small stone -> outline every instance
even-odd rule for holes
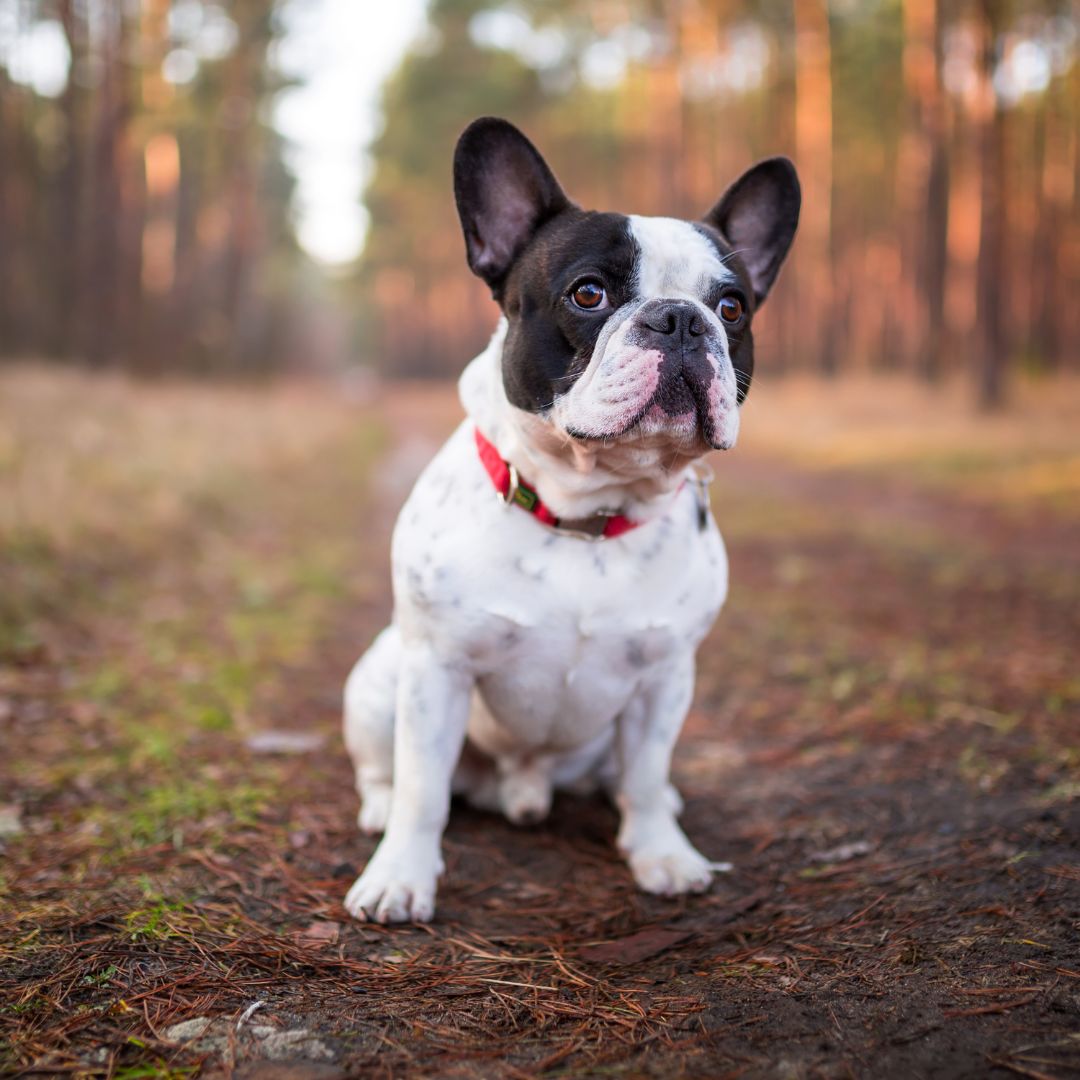
[[[198,1017],[169,1026],[161,1032],[166,1041],[181,1043],[190,1042],[206,1034],[213,1021],[211,1017]]]
[[[296,1029],[290,1031],[276,1032],[262,1040],[259,1049],[260,1053],[270,1060],[285,1061],[299,1058],[310,1061],[332,1061],[335,1055],[333,1049],[324,1041],[314,1036],[307,1029]]]
[[[325,743],[325,738],[322,734],[307,732],[293,732],[278,730],[265,730],[251,735],[246,741],[247,748],[256,753],[275,754],[298,754],[310,752],[318,749]]]
[[[868,854],[874,849],[868,841],[854,841],[828,850],[811,853],[808,857],[810,862],[825,863],[842,863]]]

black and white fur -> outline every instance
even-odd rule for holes
[[[459,387],[467,418],[422,474],[399,517],[392,544],[395,615],[349,676],[345,692],[345,735],[362,801],[359,827],[385,836],[344,902],[354,917],[386,922],[431,920],[451,793],[525,824],[545,817],[555,787],[608,789],[622,814],[617,841],[640,888],[667,895],[706,889],[712,864],[693,847],[676,821],[682,802],[668,779],[672,750],[692,698],[695,653],[727,595],[727,560],[719,531],[697,496],[691,468],[706,451],[733,447],[754,362],[750,320],[773,282],[795,232],[801,198],[794,167],[782,157],[761,162],[739,179],[700,222],[583,211],[569,201],[538,152],[514,126],[490,117],[471,124],[458,143],[453,176],[470,266],[491,287],[504,315],[488,348],[466,368]],[[556,514],[569,520],[616,512],[646,523],[618,538],[594,542],[549,528],[518,507],[501,504],[478,457],[472,430],[478,426]]]

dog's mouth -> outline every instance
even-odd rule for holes
[[[725,450],[731,448],[733,442],[718,434],[707,404],[700,406],[688,392],[684,397],[665,397],[662,401],[657,394],[631,418],[610,431],[600,434],[577,432],[571,428],[566,431],[571,437],[583,441],[663,441],[672,443],[675,448],[699,454],[715,449]]]
[[[579,428],[571,422],[562,428],[570,437],[583,442],[648,442],[652,444],[669,444],[674,451],[700,455],[712,449],[728,449],[734,445],[733,426],[727,414],[734,408],[735,394],[728,391],[712,355],[703,349],[653,352],[655,366],[640,373],[635,380],[640,396],[626,389],[627,383],[617,383],[606,408],[594,412],[588,427]],[[629,410],[625,407],[631,402],[636,395],[637,399]],[[596,423],[604,412],[606,422]]]

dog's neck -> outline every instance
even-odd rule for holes
[[[503,318],[486,349],[468,364],[459,382],[459,393],[466,413],[555,514],[572,520],[604,512],[624,514],[634,520],[647,520],[662,513],[700,455],[674,444],[671,439],[658,435],[609,441],[571,439],[540,416],[514,407],[506,398],[502,375],[502,352],[507,326]]]

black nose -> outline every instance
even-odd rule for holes
[[[688,338],[700,337],[706,333],[707,327],[697,307],[689,302],[673,300],[652,300],[645,304],[637,316],[637,322],[650,338],[654,336],[667,340],[660,340],[655,343],[662,346],[671,344],[681,339],[685,344]]]

